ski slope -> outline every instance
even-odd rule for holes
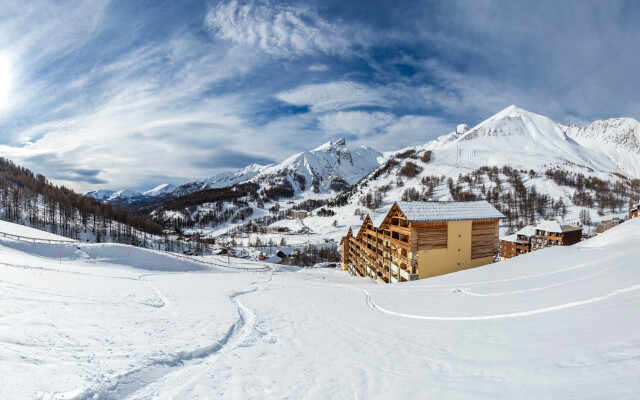
[[[170,254],[111,244],[57,244],[0,238],[0,398],[78,399],[298,398],[448,398],[559,398],[568,399],[635,398],[640,391],[640,314],[640,272],[640,218],[625,223],[579,245],[542,250],[504,262],[417,282],[381,285],[331,269],[302,269],[255,263],[219,257],[190,260]]]

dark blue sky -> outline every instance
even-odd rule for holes
[[[130,187],[142,190],[164,182],[178,183],[253,163],[277,162],[294,153],[345,136],[352,145],[368,145],[384,152],[422,143],[453,130],[458,122],[473,125],[512,104],[550,117],[560,123],[585,123],[597,119],[624,116],[640,119],[640,24],[640,3],[629,1],[440,1],[208,1],[41,1],[25,2],[0,0],[0,154],[77,190]]]

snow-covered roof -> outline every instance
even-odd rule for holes
[[[372,214],[371,217],[373,225],[373,226],[377,228],[381,226],[385,219],[387,214]]]
[[[469,220],[492,219],[501,219],[505,216],[486,201],[456,202],[421,202],[396,202],[400,209],[409,221],[423,222],[434,221]]]
[[[537,225],[536,229],[548,232],[560,233],[562,232],[562,228],[559,223],[555,220],[547,220],[549,221],[544,221]]]
[[[515,233],[518,235],[523,235],[529,237],[535,235],[536,231],[536,228],[533,226],[529,225],[524,227]]]
[[[517,234],[514,234],[506,236],[500,238],[500,240],[510,242],[516,242],[517,240]]]

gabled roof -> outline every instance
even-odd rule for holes
[[[353,236],[352,229],[350,226],[346,236],[342,237],[340,241],[340,245],[342,245],[343,241],[348,238]]]
[[[436,201],[430,202],[425,202],[418,201],[414,202],[397,202],[396,204],[409,222],[415,222],[449,221],[458,220],[470,220],[501,219],[505,216],[486,201],[456,202],[440,202]]]
[[[366,228],[366,227],[368,224],[369,223],[373,223],[369,214],[367,214],[356,236],[359,239],[363,233]]]

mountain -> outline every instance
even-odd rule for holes
[[[375,212],[397,200],[487,200],[507,213],[509,227],[547,218],[577,219],[584,210],[590,213],[594,222],[613,215],[623,216],[628,199],[640,196],[640,164],[640,129],[637,121],[625,118],[598,121],[583,127],[558,124],[549,118],[514,106],[510,106],[475,126],[457,125],[455,131],[420,145],[384,154],[367,147],[348,148],[344,139],[326,143],[312,150],[295,154],[278,164],[265,166],[254,164],[238,170],[187,183],[171,191],[166,187],[160,196],[153,197],[143,194],[125,198],[125,193],[115,192],[104,201],[118,203],[138,213],[152,215],[164,224],[178,222],[185,229],[197,227],[220,232],[233,225],[257,219],[266,224],[284,218],[283,211],[294,206],[312,209],[329,200],[335,208],[337,224],[358,223],[362,212]],[[320,222],[316,229],[325,229],[327,224]]]
[[[581,127],[573,125],[569,126],[563,126],[563,129],[568,136],[582,146],[604,153],[612,162],[626,174],[637,177],[640,175],[640,161],[639,157],[640,151],[640,123],[634,119],[628,118],[612,118],[614,119],[596,121],[587,126]]]
[[[272,165],[263,166],[255,163],[234,171],[219,173],[203,180],[198,180],[184,184],[177,188],[175,188],[172,194],[175,197],[192,193],[201,190],[219,188],[229,186],[243,182],[255,176],[265,169]]]
[[[176,188],[176,186],[171,184],[162,184],[150,190],[141,193],[142,196],[157,197],[163,196],[173,192]]]
[[[172,193],[173,197],[189,194],[200,190],[221,188],[243,183],[257,184],[262,190],[270,191],[275,188],[282,188],[291,197],[298,195],[312,188],[315,193],[322,193],[339,192],[356,182],[379,165],[378,159],[383,155],[379,152],[365,146],[349,149],[346,145],[345,138],[332,142],[328,142],[310,151],[298,153],[278,164],[265,166],[254,164],[232,172],[224,172],[203,180],[194,181],[180,186]]]
[[[550,166],[572,164],[597,171],[612,173],[620,173],[634,177],[640,177],[638,135],[629,134],[630,126],[632,133],[634,125],[630,121],[622,127],[611,120],[595,122],[587,127],[566,127],[553,121],[547,117],[530,112],[514,106],[510,106],[474,127],[466,131],[462,130],[440,137],[422,146],[420,150],[436,150],[433,161],[459,167],[477,168],[484,165],[509,165],[515,168],[534,169],[548,168]],[[610,155],[622,151],[628,156],[619,161]],[[606,142],[612,152],[603,152],[598,146]],[[636,128],[638,122],[634,120]]]
[[[91,197],[97,200],[102,202],[106,202],[110,197],[116,193],[115,191],[111,190],[97,190],[95,191],[91,191],[87,193],[85,193],[85,196]]]
[[[340,192],[347,187],[355,183],[365,175],[377,167],[382,156],[380,152],[365,146],[350,149],[346,147],[346,141],[344,138],[334,142],[328,142],[310,151],[295,154],[279,164],[264,169],[248,181],[258,184],[264,189],[280,184],[285,185],[290,184],[295,194],[299,194],[312,188],[313,192],[320,193]]]
[[[583,211],[590,214],[593,222],[614,216],[624,217],[629,199],[640,199],[640,129],[637,121],[625,118],[598,121],[583,127],[560,125],[547,117],[511,106],[469,129],[466,125],[459,125],[455,131],[419,146],[405,148],[389,155],[382,165],[355,185],[336,197],[332,203],[338,224],[358,224],[361,214],[381,212],[395,201],[406,200],[487,200],[507,214],[506,226],[512,228],[547,218],[578,220]],[[314,229],[313,221],[306,223]]]
[[[192,181],[176,187],[167,183],[142,193],[125,190],[116,191],[102,190],[88,192],[86,195],[108,203],[116,203],[126,206],[138,205],[152,202],[163,196],[171,199],[210,189],[219,189],[241,184],[250,184],[265,192],[267,196],[277,193],[286,195],[278,197],[292,197],[310,190],[316,193],[328,194],[342,191],[355,183],[378,166],[383,154],[366,146],[349,149],[344,138],[333,142],[328,142],[310,151],[298,153],[275,165],[266,165],[252,164],[244,168],[229,172],[220,173],[205,179]]]

